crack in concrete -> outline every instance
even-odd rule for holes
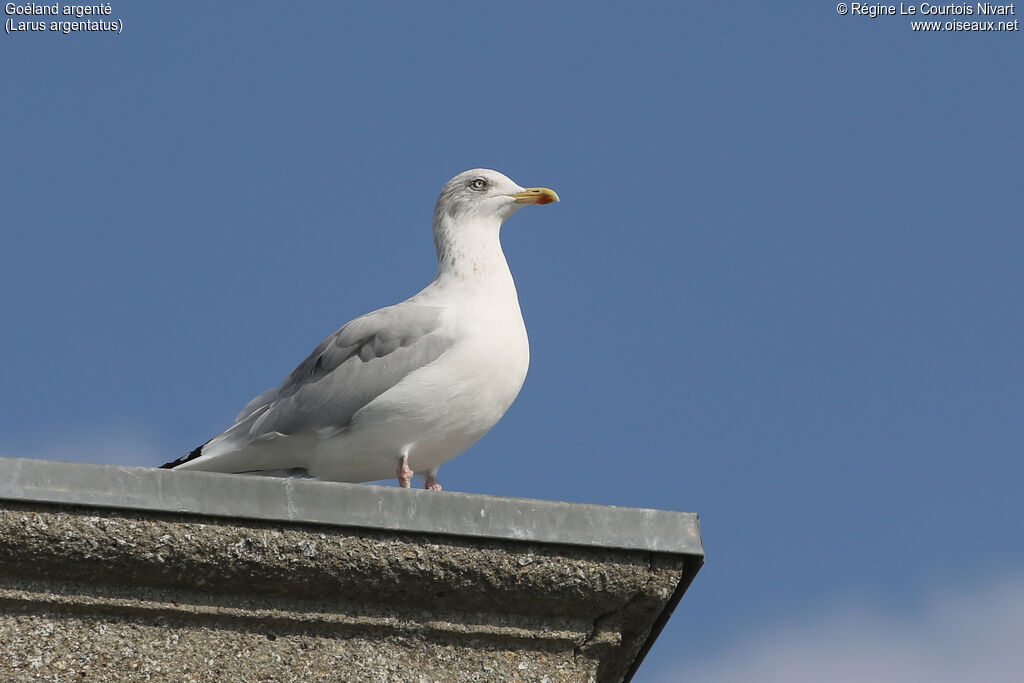
[[[640,599],[645,595],[652,582],[656,579],[653,554],[647,552],[647,577],[642,586],[620,605],[616,608],[600,614],[594,618],[590,632],[584,636],[583,641],[573,649],[574,663],[578,663],[584,653],[596,640],[603,627],[617,615],[627,611]],[[602,680],[602,674],[603,664],[598,670],[597,680]]]

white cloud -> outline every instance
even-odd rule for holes
[[[920,607],[899,613],[879,607],[843,606],[751,636],[707,661],[678,663],[672,671],[664,671],[654,679],[666,683],[732,683],[741,682],[776,683],[847,683],[873,681],[908,683],[961,683],[965,681],[996,683],[1024,681],[1024,574],[934,595]]]

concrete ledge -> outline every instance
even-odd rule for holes
[[[196,514],[219,517],[300,522],[490,538],[690,554],[703,554],[696,513],[691,513],[486,496],[464,493],[398,489],[393,487],[162,470],[151,468],[80,464],[14,458],[0,460],[0,499]]]
[[[694,514],[317,482],[0,458],[0,680],[138,680],[539,681],[628,681],[704,560],[697,521]]]

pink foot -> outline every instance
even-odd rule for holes
[[[410,488],[414,472],[409,468],[407,455],[403,455],[398,465],[396,474],[401,488]]]
[[[425,483],[424,488],[428,490],[440,491],[442,488],[437,479],[436,472],[428,472],[425,477]]]

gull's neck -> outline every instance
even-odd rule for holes
[[[492,292],[503,291],[516,296],[514,282],[500,244],[501,219],[495,215],[461,214],[451,215],[443,213],[435,217],[434,235],[438,258],[438,270],[435,282],[440,286]]]

